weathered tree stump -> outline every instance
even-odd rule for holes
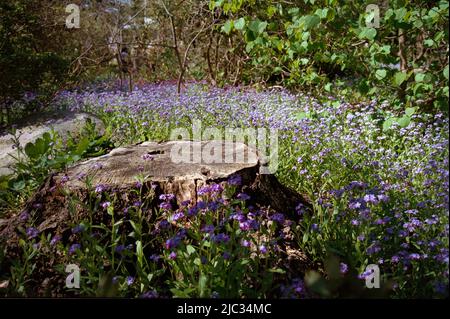
[[[136,177],[140,175],[145,178],[142,184],[144,191],[153,190],[156,202],[160,194],[174,194],[178,205],[185,201],[195,204],[199,199],[198,190],[206,184],[226,182],[231,176],[239,175],[241,180],[240,191],[250,195],[250,204],[268,207],[291,216],[295,214],[295,209],[300,202],[308,208],[308,200],[296,192],[280,184],[274,175],[260,174],[261,162],[256,151],[242,143],[233,143],[218,141],[201,142],[179,141],[162,143],[147,142],[137,145],[115,149],[108,154],[82,162],[71,167],[64,172],[49,177],[26,205],[25,211],[32,213],[40,233],[48,231],[61,233],[67,230],[68,224],[73,223],[75,209],[77,214],[83,210],[82,204],[75,205],[68,200],[67,193],[76,195],[83,203],[88,197],[86,177],[90,180],[91,188],[120,195],[124,208],[132,201],[131,190],[136,189],[137,181]],[[16,240],[18,226],[24,223],[19,216],[13,216],[0,225],[0,239]],[[211,163],[211,150],[219,154]],[[180,163],[180,158],[185,160]],[[159,203],[155,202],[154,207]]]

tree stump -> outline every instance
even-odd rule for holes
[[[137,176],[145,176],[142,186],[145,193],[151,189],[155,194],[154,208],[158,206],[158,198],[160,194],[175,194],[176,204],[188,201],[194,204],[199,200],[198,190],[203,186],[212,183],[224,183],[231,177],[238,175],[241,179],[240,190],[250,196],[250,204],[268,207],[291,216],[295,215],[295,208],[302,203],[306,208],[310,206],[309,201],[303,196],[279,183],[274,175],[260,174],[261,162],[256,151],[242,143],[233,143],[218,141],[201,142],[179,141],[162,143],[147,142],[137,145],[114,149],[108,154],[79,163],[60,173],[50,176],[42,186],[28,202],[24,211],[33,215],[39,232],[64,233],[78,213],[82,214],[82,205],[75,205],[68,200],[67,193],[76,195],[83,203],[89,196],[85,176],[89,176],[91,187],[101,192],[119,194],[125,208],[132,201],[131,190],[137,187]],[[0,240],[7,240],[11,243],[17,240],[17,229],[25,224],[19,216],[12,216],[0,224]],[[198,162],[185,163],[173,161],[177,150],[187,151],[193,161],[200,151],[203,156]],[[223,153],[213,162],[207,159],[211,149]],[[232,150],[234,162],[226,163],[226,150]],[[237,154],[244,154],[243,161],[236,162]]]

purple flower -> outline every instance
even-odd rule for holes
[[[186,200],[182,202],[181,203],[182,208],[183,207],[187,207],[191,202],[190,200]]]
[[[161,229],[166,229],[170,227],[170,223],[165,219],[161,220],[158,224],[158,228]]]
[[[68,252],[69,254],[70,255],[74,253],[78,250],[81,249],[81,245],[76,243],[74,245],[73,243],[70,247]]]
[[[376,253],[380,251],[381,249],[381,248],[378,244],[374,244],[372,245],[366,249],[366,253],[369,255],[375,254]]]
[[[205,233],[213,233],[215,229],[216,228],[212,225],[205,225],[202,229],[201,231]]]
[[[342,274],[346,274],[348,271],[348,265],[342,262],[340,264],[340,273]]]
[[[271,220],[272,220],[280,224],[283,224],[285,220],[285,216],[284,215],[280,213],[277,213],[271,216]]]
[[[409,259],[414,260],[419,260],[420,258],[420,254],[415,253],[411,253],[409,256]]]
[[[406,214],[411,215],[416,215],[418,212],[418,210],[414,209],[410,210],[405,211]]]
[[[101,205],[105,210],[107,208],[112,204],[108,201],[106,202],[101,203]]]
[[[169,256],[170,259],[175,260],[177,256],[178,255],[174,252],[171,252]]]
[[[209,202],[208,205],[208,210],[212,212],[213,212],[217,211],[221,204],[221,203],[217,201],[212,201],[214,202]]]
[[[241,222],[240,221],[239,226],[242,231],[246,231],[250,230],[250,222],[248,221],[243,221],[245,222]]]
[[[19,218],[20,220],[25,222],[26,221],[30,218],[30,216],[28,212],[27,211],[23,211],[20,215]]]
[[[366,194],[368,195],[365,195],[363,199],[364,199],[365,202],[369,204],[369,203],[376,204],[379,202],[375,195],[371,194]]]
[[[237,198],[241,200],[246,201],[250,199],[250,196],[244,193],[239,193],[237,196]]]
[[[78,225],[73,228],[72,229],[72,233],[74,234],[79,233],[84,231],[86,227],[82,224],[80,224]]]
[[[409,221],[411,222],[405,223],[403,224],[403,228],[407,229],[410,232],[414,232],[416,229],[421,227],[422,226],[422,222],[416,218],[413,218]]]
[[[351,201],[349,204],[349,208],[355,210],[359,209],[361,207],[361,203],[358,201]]]
[[[157,291],[155,290],[151,290],[153,291],[148,291],[141,295],[140,297],[146,299],[154,299],[159,297],[159,295]]]
[[[448,283],[440,282],[436,282],[434,285],[434,289],[436,293],[443,295],[448,295],[449,287]]]
[[[50,244],[52,246],[56,245],[60,240],[61,242],[62,237],[60,235],[56,235],[51,239]]]
[[[151,156],[153,155],[147,153],[147,154],[142,155],[143,160],[150,160],[150,161],[154,160],[154,156]]]
[[[172,204],[171,206],[170,202],[162,202],[159,206],[161,209],[166,210],[171,210],[172,208]]]
[[[265,245],[261,245],[259,246],[259,250],[262,254],[266,254],[268,251]]]
[[[129,275],[126,279],[126,282],[128,286],[131,286],[134,282],[135,281],[134,277],[130,276]]]
[[[250,228],[256,231],[259,229],[259,222],[255,220],[250,220],[249,222]]]
[[[241,213],[243,212],[237,212],[232,214],[231,214],[230,218],[234,220],[236,220],[240,222],[244,222],[246,219],[246,217]]]
[[[142,203],[141,201],[137,201],[132,204],[134,205],[132,206],[139,207],[143,204]]]
[[[250,247],[250,242],[246,240],[242,240],[241,242],[241,246],[246,247]]]
[[[101,184],[100,184],[96,186],[95,191],[97,193],[101,193],[105,191],[106,190],[106,186],[105,186]]]
[[[96,162],[98,163],[95,163],[93,167],[95,168],[93,169],[102,169],[103,168],[103,164]]]
[[[211,240],[215,243],[225,243],[229,241],[230,239],[229,235],[222,233],[220,233],[216,235],[211,235]]]
[[[315,223],[311,225],[311,230],[315,232],[319,230],[319,228],[318,224]]]
[[[26,234],[28,238],[28,239],[32,239],[38,236],[39,235],[39,231],[35,228],[34,227],[30,227],[26,229]]]
[[[117,253],[122,254],[127,248],[123,245],[119,245],[117,246],[116,246],[115,250]]]
[[[77,174],[76,178],[78,178],[76,179],[80,181],[83,180],[87,175],[84,173],[79,173],[80,174]]]
[[[181,242],[181,240],[178,236],[174,236],[174,237],[167,240],[166,239],[165,245],[166,249],[172,249],[178,247],[178,246]]]
[[[174,194],[161,194],[159,197],[160,200],[166,201],[170,201],[174,199],[175,198]]]
[[[174,214],[172,218],[173,221],[177,221],[184,218],[184,214],[183,212],[179,212],[179,213]]]
[[[232,185],[237,186],[241,185],[242,181],[242,179],[240,175],[235,174],[235,175],[230,176],[230,178],[228,180],[228,184]]]
[[[222,256],[224,259],[224,260],[228,260],[232,257],[231,256],[228,252],[224,252]]]
[[[374,270],[368,270],[358,275],[358,278],[364,280],[368,277],[372,275],[373,271]]]
[[[303,214],[305,210],[305,206],[301,203],[299,203],[296,207],[295,209],[297,214],[297,215],[301,216]]]
[[[160,260],[161,256],[160,258],[160,255],[156,254],[152,254],[149,258],[150,260],[156,263]]]

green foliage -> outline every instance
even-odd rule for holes
[[[51,172],[63,170],[67,166],[76,162],[83,158],[98,156],[103,154],[114,147],[113,143],[110,140],[110,133],[107,132],[103,135],[98,135],[94,122],[87,118],[85,125],[78,136],[70,136],[64,142],[57,132],[52,131],[47,132],[33,142],[27,143],[23,149],[19,145],[19,136],[14,137],[15,142],[18,152],[14,157],[16,162],[13,168],[14,173],[4,187],[16,193],[23,193],[28,194],[36,188],[41,185],[44,180]],[[14,129],[13,134],[16,134]]]
[[[10,124],[14,113],[28,112],[41,106],[54,93],[65,78],[69,65],[67,60],[55,52],[43,48],[43,44],[51,41],[46,38],[48,35],[41,23],[36,7],[31,1],[15,0],[12,1],[1,1],[0,6],[0,68],[1,72],[0,85],[0,125],[4,123],[3,114],[3,108],[7,108],[6,124]],[[19,109],[16,104],[12,110],[13,101],[24,99],[25,110]],[[34,97],[32,102],[24,95],[31,92]]]
[[[298,3],[281,3],[277,1],[210,1],[210,9],[222,8],[229,19],[222,28],[223,32],[231,36],[233,32],[244,41],[246,50],[252,59],[252,63],[246,70],[248,77],[259,78],[280,83],[287,86],[321,90],[338,76],[348,77],[356,81],[355,90],[363,96],[373,97],[382,95],[398,106],[409,107],[418,105],[424,110],[429,111],[434,108],[444,109],[448,101],[448,1],[391,1],[379,4],[380,14],[380,28],[371,25],[375,18],[375,11],[366,11],[366,7],[373,1],[306,1]]]

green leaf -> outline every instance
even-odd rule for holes
[[[261,22],[258,27],[258,31],[259,33],[263,33],[266,28],[268,24],[267,22]]]
[[[308,112],[299,112],[298,114],[297,112],[296,118],[297,120],[301,120],[307,118],[311,118],[311,114]]]
[[[228,34],[232,31],[234,23],[232,20],[228,20],[222,27],[221,30],[227,34]]]
[[[30,158],[35,158],[37,156],[37,152],[33,143],[30,142],[25,145],[25,154]]]
[[[236,30],[242,30],[245,26],[245,19],[242,17],[234,21],[234,26]]]
[[[406,80],[408,76],[407,73],[403,72],[397,72],[394,77],[394,84],[395,86],[399,86]]]
[[[415,76],[415,81],[418,82],[425,82],[426,74],[422,73],[417,73]]]
[[[15,191],[20,191],[24,189],[25,187],[25,181],[23,180],[18,180],[20,181],[15,181],[13,184],[12,189]]]
[[[205,290],[208,279],[206,275],[202,273],[199,278],[198,285],[200,298],[206,297],[205,296]]]
[[[426,39],[424,42],[424,43],[427,47],[431,47],[435,44],[434,43],[433,39]]]
[[[283,274],[287,273],[286,272],[286,271],[280,268],[273,268],[269,269],[269,272]]]
[[[397,122],[400,126],[400,127],[404,128],[408,126],[410,124],[411,120],[411,118],[410,117],[405,115],[401,118],[397,120]]]
[[[76,154],[81,156],[89,147],[90,142],[89,137],[84,137],[84,138],[80,140],[77,146],[75,153]]]
[[[385,78],[387,73],[385,69],[379,69],[377,70],[375,75],[378,80],[383,80],[381,79]]]
[[[415,107],[410,107],[405,109],[405,114],[410,117],[411,116],[415,113],[416,109]]]
[[[245,49],[248,54],[251,50],[252,52],[252,50],[254,46],[254,42],[249,42],[246,44],[246,48]]]
[[[186,248],[188,254],[190,255],[194,253],[195,253],[195,249],[192,245],[188,245]]]
[[[305,232],[302,239],[302,242],[305,243],[308,241],[309,237],[309,233]]]
[[[375,28],[370,28],[364,27],[360,33],[359,33],[358,37],[362,39],[365,38],[371,40],[373,40],[375,37],[377,33],[377,32]]]
[[[398,119],[394,117],[390,118],[389,118],[384,121],[382,127],[383,131],[385,131],[389,130],[392,125],[392,124]]]
[[[448,81],[449,77],[449,65],[447,64],[443,71],[444,78],[445,77]]]
[[[263,22],[259,20],[254,20],[250,22],[248,28],[255,33],[259,34],[263,32],[267,26],[267,22]]]
[[[305,30],[309,30],[316,26],[320,23],[320,17],[316,15],[309,15],[304,18],[304,28]]]

